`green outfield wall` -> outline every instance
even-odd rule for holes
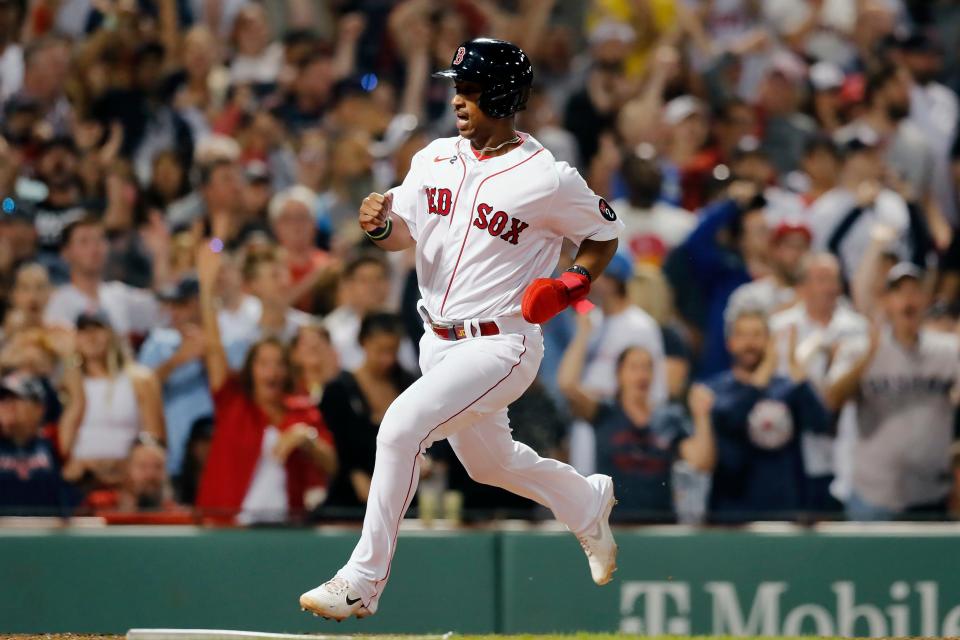
[[[214,530],[183,528],[138,528],[35,530],[0,530],[0,632],[122,632],[132,627],[201,627],[306,632],[482,633],[486,632],[617,631],[652,634],[960,636],[960,529],[884,530],[855,533],[632,530],[619,532],[620,568],[611,584],[602,588],[592,585],[580,547],[570,534],[521,532],[404,533],[379,614],[369,619],[333,624],[299,612],[298,594],[333,574],[356,543],[357,531],[269,530]]]

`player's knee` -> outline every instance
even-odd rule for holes
[[[402,402],[399,397],[388,409],[384,416],[378,431],[377,442],[378,446],[410,448],[419,446],[424,437],[425,418],[420,410],[411,403]]]
[[[491,464],[487,462],[467,461],[462,460],[465,468],[470,478],[476,482],[489,485],[498,485],[497,480],[500,475],[500,467],[495,464]]]

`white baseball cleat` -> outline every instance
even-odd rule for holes
[[[598,585],[604,585],[610,582],[616,569],[616,560],[618,548],[613,536],[609,523],[609,517],[614,506],[617,502],[614,495],[612,477],[594,473],[589,479],[594,481],[590,484],[600,483],[604,506],[597,521],[592,527],[576,536],[587,556],[593,580]]]
[[[359,618],[364,618],[372,614],[363,604],[360,597],[345,579],[338,576],[325,583],[301,595],[300,602],[302,609],[322,618],[341,621],[355,615]]]

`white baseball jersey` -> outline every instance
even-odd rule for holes
[[[500,156],[479,159],[466,139],[459,137],[437,139],[415,155],[403,184],[391,190],[393,213],[404,220],[418,245],[416,263],[420,291],[426,310],[434,320],[451,321],[519,315],[523,290],[535,278],[550,276],[558,263],[563,237],[579,245],[585,239],[603,241],[618,238],[623,226],[611,207],[589,188],[577,171],[566,163],[560,162],[533,137],[522,133],[522,145]]]

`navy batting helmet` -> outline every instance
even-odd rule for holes
[[[526,54],[518,46],[505,41],[487,38],[478,38],[463,43],[455,52],[450,68],[435,73],[433,77],[444,77],[459,81],[478,83],[482,88],[478,105],[483,112],[494,119],[507,117],[525,108],[533,79],[533,68]]]

